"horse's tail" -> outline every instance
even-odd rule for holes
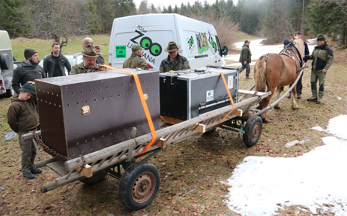
[[[254,67],[255,88],[257,90],[255,91],[265,92],[266,88],[266,65],[267,55],[262,55],[257,61]]]

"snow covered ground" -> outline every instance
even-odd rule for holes
[[[279,53],[283,48],[283,44],[273,45],[262,45],[261,42],[265,39],[259,39],[257,40],[252,40],[250,44],[251,54],[252,52],[251,61],[252,59],[251,65],[254,65],[256,61],[261,55],[269,53]],[[239,54],[234,54],[230,55],[226,55],[225,60],[228,60],[239,61]],[[315,45],[310,45],[311,41],[315,42],[315,39],[311,39],[313,40],[308,40],[308,44],[310,53],[312,53],[313,50]],[[244,42],[239,42],[234,44],[236,48],[241,50],[242,46],[243,46]],[[240,66],[240,63],[233,63],[229,65],[232,66]]]
[[[347,215],[347,194],[346,190],[347,176],[345,168],[347,161],[347,130],[344,123],[347,122],[347,115],[341,115],[330,120],[327,129],[323,129],[320,127],[315,127],[311,129],[328,132],[332,135],[322,138],[325,145],[316,148],[300,157],[290,158],[256,157],[254,156],[247,157],[237,166],[232,175],[225,183],[231,186],[228,197],[227,204],[230,209],[245,216],[271,215],[275,214],[275,211],[282,206],[301,205],[308,207],[314,214],[318,208],[332,211],[338,216]]]

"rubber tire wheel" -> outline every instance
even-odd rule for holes
[[[243,135],[243,141],[246,146],[247,147],[251,147],[255,145],[258,141],[260,137],[262,130],[262,122],[263,124],[261,117],[254,115],[253,115],[249,117],[247,121],[244,129],[245,133]]]
[[[123,174],[120,180],[119,187],[119,195],[121,200],[125,206],[131,210],[135,211],[144,208],[150,204],[154,199],[159,188],[160,181],[160,177],[158,169],[153,165],[146,161],[142,161],[131,165]],[[148,184],[150,186],[148,189]]]
[[[82,179],[80,179],[80,181],[88,185],[93,185],[99,182],[105,178],[106,174],[107,174],[105,170],[100,170],[102,171],[99,171],[95,173],[93,173],[93,176],[89,178],[86,177]]]

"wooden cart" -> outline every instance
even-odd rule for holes
[[[41,186],[41,192],[46,192],[75,181],[79,180],[87,184],[94,184],[102,180],[107,174],[120,179],[119,186],[119,194],[122,201],[130,210],[138,210],[145,207],[150,204],[156,195],[160,182],[160,176],[157,168],[148,162],[150,158],[165,148],[173,144],[184,140],[194,135],[213,132],[218,127],[230,129],[237,132],[243,136],[243,141],[247,147],[251,147],[257,143],[262,131],[262,119],[255,113],[250,112],[262,99],[268,96],[270,92],[266,93],[243,90],[239,90],[239,99],[241,95],[248,96],[243,100],[234,104],[235,108],[231,105],[206,113],[192,119],[188,120],[175,124],[171,125],[167,124],[160,129],[156,131],[156,139],[154,143],[146,152],[147,157],[139,161],[135,162],[139,157],[139,153],[143,151],[148,144],[152,139],[151,133],[136,137],[123,142],[83,156],[65,161],[57,160],[53,155],[53,158],[35,163],[36,168],[47,166],[60,176],[54,182]],[[26,140],[36,138],[36,141],[41,144],[42,140],[37,139],[40,134],[40,130],[35,132],[23,135],[21,139]],[[233,109],[233,111],[225,119],[224,117]],[[163,119],[168,123],[171,119]]]

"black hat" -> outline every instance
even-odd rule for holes
[[[24,51],[24,55],[25,59],[27,59],[31,57],[36,53],[37,53],[34,49],[30,48],[26,48]]]
[[[298,31],[297,30],[296,35],[301,35],[301,33],[302,32]]]
[[[35,87],[35,86],[29,83],[26,83],[18,90],[31,93],[35,95],[36,94]]]
[[[244,44],[245,43],[250,43],[250,41],[249,40],[245,40]]]
[[[325,35],[320,34],[319,36],[318,34],[317,41],[324,41],[327,39],[323,36]]]

